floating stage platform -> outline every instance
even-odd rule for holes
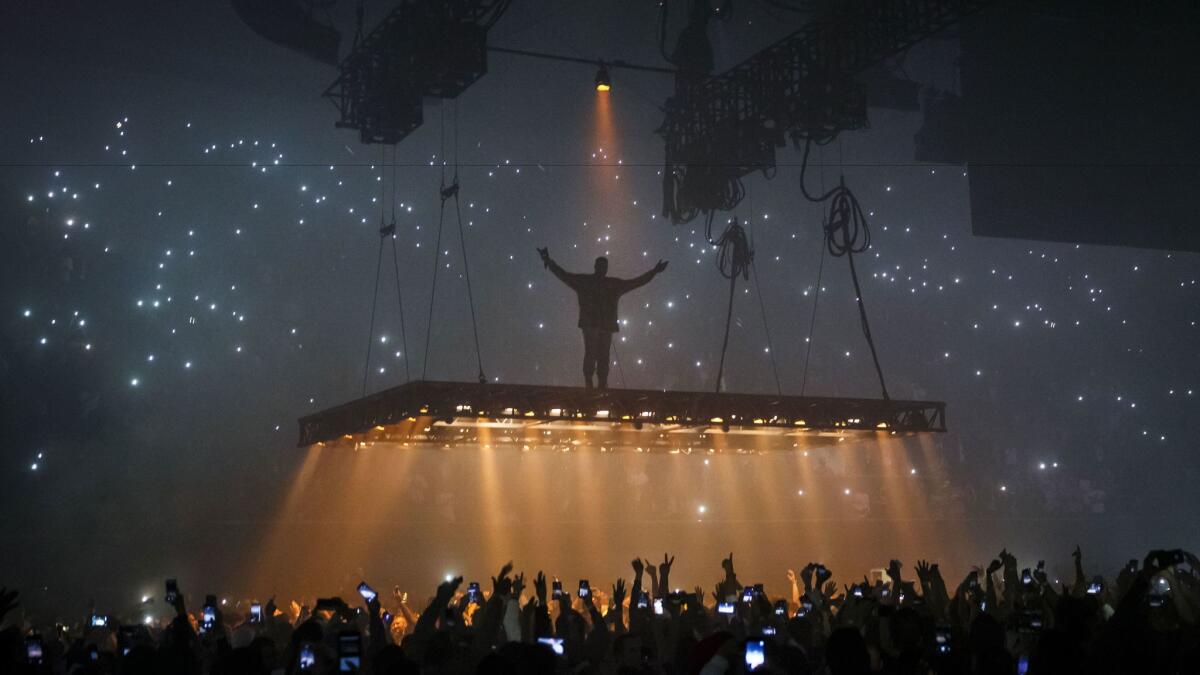
[[[849,439],[864,439],[881,434],[902,435],[946,431],[944,402],[621,389],[607,389],[511,384],[414,381],[300,418],[298,445],[363,448],[380,444],[447,448],[473,446],[492,448],[658,452],[753,452],[788,450],[828,445]]]

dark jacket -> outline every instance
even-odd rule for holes
[[[599,330],[609,332],[619,332],[619,326],[617,321],[618,301],[622,295],[651,281],[656,273],[653,269],[633,279],[621,279],[607,276],[601,277],[591,274],[579,274],[566,272],[555,262],[549,261],[548,266],[554,275],[576,292],[579,306],[579,314],[578,327],[585,330]]]

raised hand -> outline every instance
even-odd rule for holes
[[[929,563],[925,560],[922,559],[917,562],[915,569],[918,579],[922,584],[926,584],[928,581],[928,577],[930,569]]]
[[[900,560],[892,559],[889,563],[887,570],[889,576],[893,584],[898,586],[901,580],[901,570],[902,566]]]
[[[513,577],[511,592],[513,597],[519,600],[521,594],[525,588],[525,576],[523,572]]]
[[[801,570],[801,577],[806,591],[812,589],[812,578],[816,567],[815,563],[810,562]]]
[[[674,560],[674,556],[667,557],[669,556],[664,553],[663,561],[659,566],[659,579],[663,588],[662,591],[664,594],[669,591],[667,590],[669,576]]]
[[[722,560],[722,566],[727,576],[731,578],[735,576],[733,559],[733,553],[731,552],[727,558]]]
[[[540,569],[534,579],[534,587],[536,596],[541,606],[546,606],[547,600],[547,581],[543,572]]]
[[[797,577],[796,572],[792,569],[787,569],[787,578],[789,582],[793,585],[797,583]]]
[[[501,597],[507,596],[511,592],[512,586],[512,581],[509,576],[513,568],[513,563],[509,560],[501,569],[497,577],[492,577],[493,589],[493,596],[499,595]]]
[[[631,561],[632,567],[636,575],[639,577],[642,575],[644,567],[643,562],[640,558],[636,557]]]
[[[697,585],[694,589],[694,593],[699,604],[702,605],[704,604],[705,592],[701,586]]]
[[[668,262],[660,259],[654,268],[654,272],[657,274],[662,272],[668,267]]]
[[[987,566],[986,572],[989,576],[993,574],[1000,569],[1003,565],[1000,559],[995,559]]]
[[[816,580],[818,585],[824,585],[832,576],[832,571],[822,565],[818,565],[816,569]]]
[[[618,578],[616,582],[613,586],[613,590],[612,597],[614,605],[618,608],[622,606],[626,595],[626,587],[624,579]]]
[[[548,267],[550,261],[550,257],[548,251],[548,247],[540,247],[542,248],[537,248],[537,250],[543,263],[545,267]]]
[[[463,581],[463,576],[457,576],[440,584],[437,588],[436,596],[439,602],[447,602],[452,598]]]

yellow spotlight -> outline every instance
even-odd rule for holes
[[[611,77],[605,65],[601,64],[596,73],[594,81],[597,92],[608,92],[611,88]]]

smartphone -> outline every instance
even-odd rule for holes
[[[777,633],[775,626],[768,625],[762,627],[762,634],[765,636],[775,636]]]
[[[95,662],[99,660],[99,653],[98,646],[93,644],[88,646],[88,657],[90,661]]]
[[[856,585],[851,586],[851,591],[854,596],[860,598],[864,596],[863,588],[859,585],[855,584]]]
[[[717,605],[717,610],[719,614],[728,615],[733,615],[735,612],[735,604],[728,602],[722,602]]]
[[[752,586],[747,586],[743,588],[742,597],[742,602],[747,604],[753,601],[754,594],[754,590]]]
[[[215,626],[216,615],[215,596],[210,595],[202,610],[201,632],[210,632]]]
[[[364,581],[358,585],[357,590],[364,599],[365,601],[369,602],[374,601],[378,594]]]
[[[1137,573],[1139,563],[1138,563],[1137,559],[1130,559],[1127,564],[1126,569],[1132,574]]]
[[[468,587],[467,594],[468,602],[474,604],[482,604],[482,596],[478,582],[470,582]]]
[[[263,619],[263,614],[262,605],[259,603],[252,603],[250,607],[249,623],[256,624],[262,623]]]
[[[132,645],[136,638],[137,634],[137,627],[123,625],[118,628],[118,646],[120,647],[122,655],[128,655]]]
[[[655,598],[653,602],[653,610],[655,615],[662,615],[664,611],[662,598]]]
[[[774,614],[777,616],[786,616],[787,604],[786,600],[780,600],[775,603],[774,608]]]
[[[550,637],[538,637],[538,643],[549,646],[556,655],[563,656],[564,652],[563,639]]]
[[[638,609],[647,609],[649,606],[649,594],[643,591],[639,595],[636,605]]]
[[[31,665],[42,665],[44,658],[44,648],[42,636],[39,634],[32,634],[26,637],[26,662]]]
[[[345,631],[338,634],[338,672],[359,672],[361,668],[361,654],[362,648],[361,635],[355,631]]]
[[[745,653],[745,665],[746,669],[752,671],[757,669],[765,664],[765,643],[761,640],[750,640],[746,642]]]
[[[1021,581],[1023,585],[1029,585],[1033,583],[1033,578],[1031,572],[1029,568],[1025,568],[1022,572]]]
[[[1088,586],[1086,592],[1090,595],[1098,595],[1102,589],[1102,585],[1098,582],[1091,582]]]
[[[1026,655],[1021,655],[1017,661],[1017,675],[1024,675],[1028,672],[1029,664],[1029,657]]]
[[[578,595],[581,599],[586,598],[590,596],[590,586],[589,581],[585,579],[580,579],[579,586]]]
[[[554,579],[552,583],[552,598],[557,599],[562,596],[562,584],[558,579]]]
[[[91,616],[90,625],[93,627],[107,627],[108,623],[108,617],[103,615],[95,615],[95,614]]]
[[[165,601],[173,606],[176,603],[179,593],[176,579],[167,579],[165,582],[166,591],[165,596]]]
[[[301,644],[298,657],[298,668],[302,671],[315,670],[316,664],[315,650],[312,643],[306,642]]]
[[[937,652],[941,654],[947,654],[951,652],[951,629],[947,626],[939,626],[935,628],[935,641]]]

